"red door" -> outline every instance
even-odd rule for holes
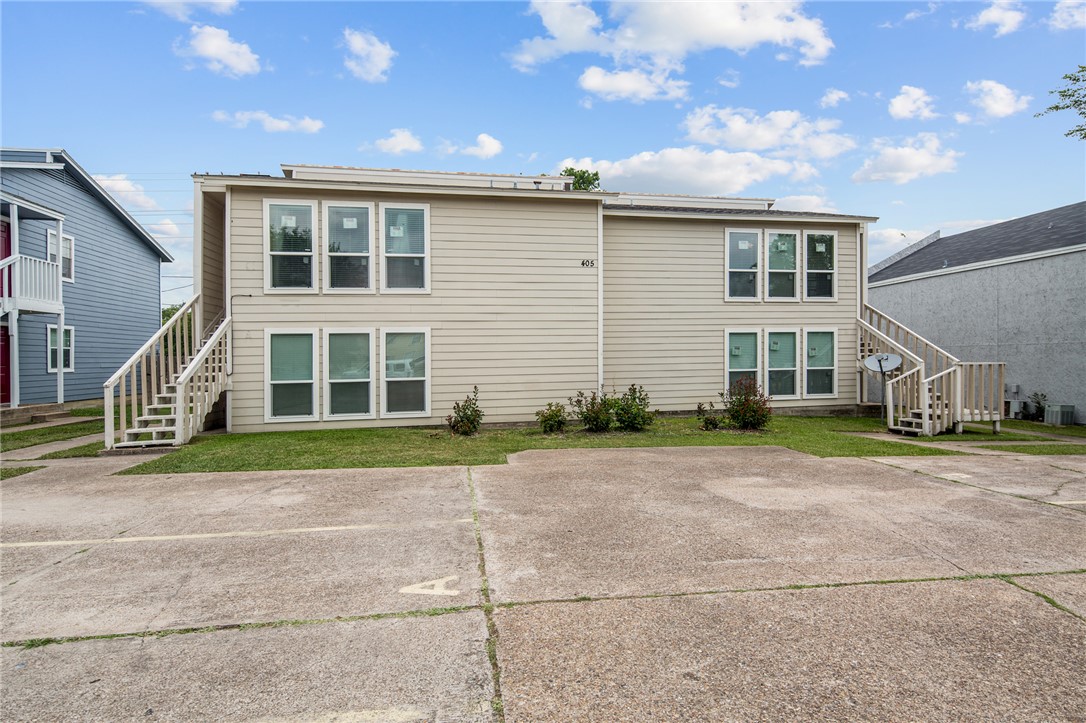
[[[7,324],[0,327],[0,404],[6,405],[10,404],[11,399],[10,348],[10,343]]]

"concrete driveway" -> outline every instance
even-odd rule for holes
[[[521,452],[505,466],[113,477],[133,459],[67,460],[2,483],[1,619],[2,651],[0,718],[6,720],[304,720],[309,721],[778,719],[782,718],[1081,719],[1086,706],[1086,470],[1080,458],[955,457],[951,458],[820,459],[765,447]]]

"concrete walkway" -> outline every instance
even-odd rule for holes
[[[530,451],[500,466],[169,475],[114,475],[142,458],[66,459],[1,483],[0,588],[3,602],[0,719],[7,720],[502,720],[969,719],[1070,719],[1086,708],[1081,678],[1086,655],[1086,457],[968,456],[822,460],[778,447]]]

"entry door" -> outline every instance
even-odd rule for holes
[[[5,405],[10,404],[11,400],[10,342],[7,325],[0,325],[0,403]]]

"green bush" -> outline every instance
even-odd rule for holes
[[[484,413],[478,405],[478,387],[474,386],[472,395],[467,396],[463,403],[457,402],[453,404],[453,413],[445,419],[452,433],[457,435],[470,436],[475,434],[479,431]]]
[[[619,429],[626,431],[641,431],[653,424],[656,414],[649,410],[649,396],[642,387],[631,384],[627,391],[623,395],[612,399],[612,409],[615,422]]]
[[[565,405],[557,402],[549,402],[544,409],[537,410],[535,414],[543,432],[549,434],[563,431],[567,422],[567,411]]]
[[[728,418],[731,427],[743,430],[755,430],[764,429],[769,423],[772,412],[768,397],[764,395],[754,379],[743,377],[737,381],[725,392],[719,393],[723,403],[723,412]]]
[[[717,414],[713,402],[709,403],[708,408],[703,404],[699,402],[696,408],[696,417],[700,420],[699,428],[705,431],[711,431],[720,429],[722,422],[721,415]]]
[[[601,390],[598,394],[595,390],[588,396],[582,391],[578,391],[576,396],[568,398],[574,416],[580,419],[586,430],[590,432],[606,432],[611,428],[614,422],[613,404],[614,400]]]

